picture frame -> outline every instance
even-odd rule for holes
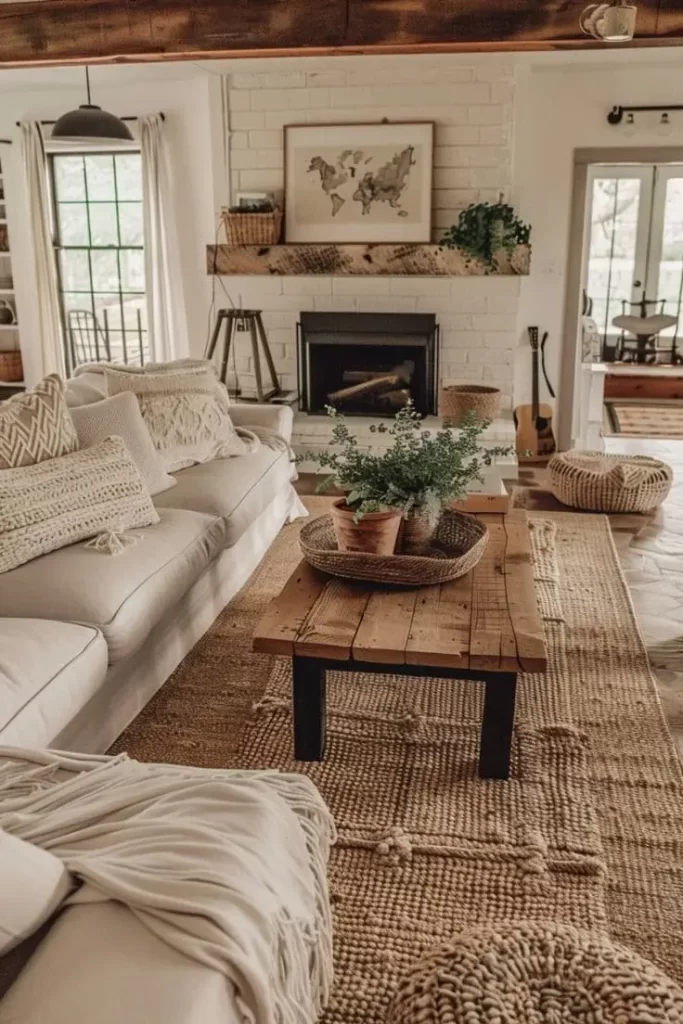
[[[429,243],[431,239],[434,121],[386,122],[377,123],[293,124],[284,127],[285,203],[285,242],[290,243],[377,243]]]
[[[263,192],[256,192],[238,191],[236,194],[236,207],[242,209],[247,212],[263,210],[265,208],[273,208],[275,205],[275,199],[273,193]]]

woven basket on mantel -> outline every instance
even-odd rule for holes
[[[419,555],[406,555],[396,554],[388,556],[354,552],[339,552],[330,515],[322,516],[305,525],[300,534],[300,546],[305,559],[317,569],[334,576],[366,582],[414,587],[439,584],[466,575],[481,559],[488,541],[488,528],[473,516],[447,509],[443,512],[429,549]]]
[[[243,211],[232,211],[223,207],[222,217],[228,243],[234,245],[276,245],[280,238],[282,222],[282,211],[277,209],[263,212]]]

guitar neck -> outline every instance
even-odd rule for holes
[[[539,358],[537,350],[532,350],[532,415],[535,421],[539,414]]]

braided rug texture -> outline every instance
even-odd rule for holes
[[[335,929],[336,985],[326,1019],[329,1024],[374,1024],[383,1020],[397,984],[420,958],[472,926],[500,926],[502,922],[548,921],[590,930],[635,948],[680,983],[683,979],[681,912],[683,904],[683,776],[664,718],[605,517],[564,513],[530,514],[538,596],[551,658],[548,674],[521,676],[510,782],[482,781],[475,775],[483,693],[475,682],[328,673],[328,742],[324,764],[303,764],[292,761],[289,661],[251,653],[251,635],[268,601],[277,593],[299,561],[298,523],[285,529],[252,579],[115,746],[137,758],[212,766],[271,767],[304,772],[315,781],[335,815],[340,837],[330,863]],[[328,510],[328,499],[305,499],[315,516]]]
[[[683,1024],[683,991],[665,975],[633,951],[591,933],[560,925],[525,923],[509,930],[475,929],[464,932],[455,941],[422,959],[400,982],[387,1014],[387,1024],[487,1024],[509,1022],[542,1024]]]

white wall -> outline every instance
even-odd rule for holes
[[[211,132],[209,96],[214,76],[205,74],[182,78],[140,76],[141,68],[111,68],[101,81],[99,68],[92,72],[93,101],[121,117],[163,111],[167,119],[167,134],[178,199],[176,217],[180,242],[189,330],[194,352],[202,352],[205,341],[211,285],[205,273],[206,245],[215,235],[214,198],[211,173]],[[0,77],[0,137],[15,139],[12,147],[2,146],[0,155],[8,171],[7,205],[12,253],[12,266],[17,295],[21,342],[27,379],[35,379],[31,357],[31,341],[38,329],[32,296],[35,292],[30,254],[27,249],[27,230],[16,121],[21,118],[52,119],[85,102],[82,69],[53,69],[43,86],[22,87],[23,72],[7,72]],[[16,89],[8,88],[8,75],[10,83],[16,83]]]
[[[533,225],[532,276],[522,280],[519,309],[518,342],[515,365],[515,402],[530,400],[530,359],[525,326],[535,324],[549,332],[548,361],[551,378],[558,387],[560,400],[568,382],[560,378],[560,353],[564,342],[563,327],[573,179],[574,150],[583,148],[648,147],[683,146],[683,113],[671,113],[672,133],[664,138],[657,131],[658,114],[636,115],[636,132],[625,136],[623,128],[610,126],[605,118],[613,105],[653,105],[679,102],[683,89],[683,71],[679,55],[666,50],[657,53],[606,53],[603,65],[597,65],[595,52],[589,61],[576,57],[571,64],[561,61],[518,66],[513,194],[522,217]]]
[[[496,201],[501,193],[509,194],[511,179],[514,68],[509,59],[497,55],[477,59],[448,55],[253,61],[229,68],[232,190],[262,190],[283,194],[283,126],[292,123],[432,120],[436,121],[434,165],[433,238],[437,241],[469,202]],[[441,369],[444,383],[474,381],[494,383],[502,389],[506,407],[512,404],[513,357],[519,288],[518,279],[377,277],[362,278],[304,277],[273,279],[238,277],[223,280],[235,304],[261,308],[284,387],[293,388],[296,383],[295,325],[301,310],[417,311],[437,313],[442,335]],[[247,353],[239,369],[248,369]]]
[[[637,119],[638,132],[628,138],[605,122],[611,105],[676,102],[683,90],[680,51],[593,51],[589,54],[473,55],[354,57],[252,60],[99,68],[93,70],[93,100],[121,115],[165,110],[179,196],[177,212],[193,353],[202,353],[213,292],[216,306],[229,305],[224,288],[235,302],[263,308],[283,384],[294,384],[294,323],[302,309],[416,310],[436,312],[444,332],[443,370],[445,379],[500,382],[508,402],[519,402],[529,399],[530,362],[525,327],[533,323],[550,332],[550,371],[557,385],[563,319],[574,148],[683,145],[683,114],[672,114],[673,133],[665,139],[656,133],[656,117]],[[205,271],[205,245],[214,240],[219,209],[239,189],[274,190],[282,189],[282,125],[295,122],[380,120],[430,118],[437,121],[434,204],[435,237],[456,219],[458,211],[471,201],[494,200],[502,190],[533,228],[532,272],[530,278],[438,279],[410,278],[208,278]],[[7,137],[20,116],[52,117],[83,101],[81,68],[0,72],[0,137]],[[226,173],[220,75],[226,74],[229,83],[232,175]],[[24,287],[21,315],[23,346],[31,344],[31,288]],[[12,247],[21,250],[21,217],[12,231]]]

